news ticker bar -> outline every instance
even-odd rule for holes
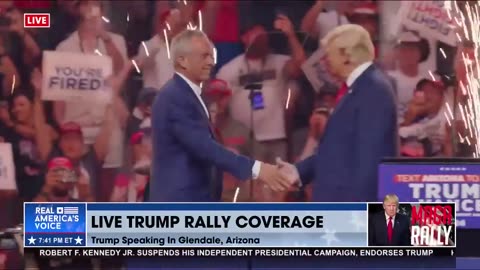
[[[30,247],[29,250],[39,250],[40,256],[77,257],[214,257],[218,256],[223,257],[451,257],[455,256],[455,248],[344,248],[340,247],[336,248],[303,248],[299,247],[291,248],[40,248]]]

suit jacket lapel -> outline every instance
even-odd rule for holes
[[[190,98],[194,100],[193,101],[197,110],[203,117],[206,122],[208,127],[211,134],[211,135],[215,135],[213,128],[212,128],[209,116],[206,114],[205,110],[200,102],[200,101],[195,94],[193,90],[184,79],[179,76],[179,75],[175,74],[174,77],[176,82],[181,86],[180,89],[185,90],[185,91]]]

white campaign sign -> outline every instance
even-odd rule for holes
[[[312,86],[317,93],[321,91],[321,90],[325,85],[329,85],[338,89],[341,85],[340,80],[332,75],[329,71],[324,58],[325,52],[321,49],[319,49],[313,53],[301,67],[305,75]]]
[[[42,99],[45,100],[68,101],[89,101],[103,103],[108,103],[111,101],[112,93],[110,86],[106,83],[106,79],[112,75],[112,61],[110,57],[95,55],[91,55],[80,53],[49,51],[45,51],[43,57],[43,68],[42,72],[43,76]]]
[[[0,190],[16,191],[17,189],[16,181],[15,176],[15,169],[13,156],[12,147],[10,143],[0,143]]]
[[[456,46],[458,41],[455,29],[457,26],[454,19],[454,13],[452,10],[450,17],[445,7],[445,1],[401,1],[401,7],[398,13],[398,27],[396,32],[402,28],[402,26],[410,30],[418,31],[421,36],[438,40],[452,46]]]

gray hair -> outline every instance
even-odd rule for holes
[[[322,47],[326,48],[331,45],[339,49],[343,49],[353,63],[360,64],[369,61],[373,61],[374,57],[375,57],[374,46],[371,40],[370,34],[362,27],[358,25],[350,24],[346,24],[337,27],[328,33],[321,41]]]
[[[191,46],[192,42],[191,42],[193,38],[204,38],[211,43],[206,34],[199,30],[195,30],[187,29],[175,36],[172,40],[170,48],[171,59],[175,62],[177,61],[178,57],[183,56],[188,53],[192,50]]]

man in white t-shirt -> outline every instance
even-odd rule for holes
[[[416,85],[420,80],[428,77],[429,74],[420,69],[420,64],[428,59],[430,52],[428,41],[419,37],[416,33],[409,31],[401,33],[398,37],[398,43],[395,49],[397,66],[397,70],[389,71],[388,74],[393,80],[398,100],[398,111],[399,123],[403,122],[403,116],[407,110],[409,102],[413,97],[413,95]]]
[[[79,10],[81,17],[81,21],[76,31],[58,45],[56,51],[72,52],[90,54],[99,54],[111,57],[113,65],[113,71],[115,75],[122,70],[127,60],[127,51],[125,39],[121,36],[107,31],[104,23],[102,19],[103,9],[102,2],[98,1],[79,1]],[[84,134],[85,144],[89,145],[93,144],[98,134],[105,119],[105,115],[107,104],[92,104],[92,101],[70,101],[66,102],[55,102],[54,109],[56,120],[58,124],[69,122],[74,122],[80,125]],[[118,119],[115,124],[111,134],[109,150],[103,166],[105,175],[114,175],[114,170],[123,166],[123,148],[124,142],[122,125]]]
[[[232,95],[230,107],[230,112],[233,119],[241,123],[254,132],[254,146],[253,153],[255,158],[268,162],[274,162],[276,157],[287,158],[287,145],[285,123],[285,108],[288,97],[290,80],[299,74],[299,68],[298,63],[303,63],[305,56],[304,51],[297,38],[290,20],[284,16],[279,16],[275,22],[275,27],[286,35],[292,51],[292,57],[284,55],[270,53],[268,35],[264,27],[260,25],[255,25],[246,29],[241,35],[241,39],[246,48],[246,53],[238,56],[223,66],[218,72],[216,77],[227,82],[232,90]],[[276,201],[283,200],[279,194],[269,194],[262,192],[258,198],[254,193],[255,200]],[[293,104],[293,100],[296,96],[295,89],[291,87],[289,103]]]
[[[172,38],[185,28],[185,22],[179,17],[181,16],[180,11],[176,9],[172,9],[164,12],[160,15],[155,25],[155,35],[150,39],[141,43],[138,49],[138,55],[146,59],[142,68],[143,84],[144,88],[153,88],[159,90],[167,81],[171,79],[174,73],[173,63],[172,62],[169,55],[169,44],[166,42],[170,42]]]

